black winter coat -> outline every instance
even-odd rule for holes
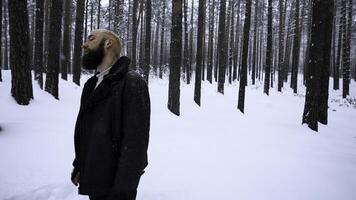
[[[75,149],[75,157],[73,164],[75,172],[80,172],[79,189],[79,194],[88,195],[102,195],[109,194],[109,200],[114,199],[130,200],[135,199],[137,186],[144,169],[147,165],[147,151],[149,138],[150,118],[150,99],[147,84],[139,74],[129,69],[130,60],[126,57],[121,57],[113,66],[98,87],[94,90],[97,80],[96,76],[91,77],[85,84],[82,92],[80,110],[77,118],[74,137]]]

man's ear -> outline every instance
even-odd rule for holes
[[[111,48],[113,44],[113,39],[107,39],[105,42],[105,47],[107,48]]]

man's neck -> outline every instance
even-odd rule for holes
[[[103,60],[102,64],[101,64],[97,67],[96,71],[100,73],[104,71],[109,68],[116,62],[117,58],[113,56],[109,55],[107,56],[105,56]]]

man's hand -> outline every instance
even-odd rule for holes
[[[80,177],[80,172],[79,172],[74,169],[73,170],[71,176],[71,180],[74,185],[77,186],[78,186],[79,181]]]

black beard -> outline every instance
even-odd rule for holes
[[[100,44],[99,43],[99,47],[93,50],[89,50],[88,53],[84,54],[82,57],[82,62],[83,68],[88,70],[92,70],[96,69],[98,65],[100,65],[104,57],[104,43]]]

